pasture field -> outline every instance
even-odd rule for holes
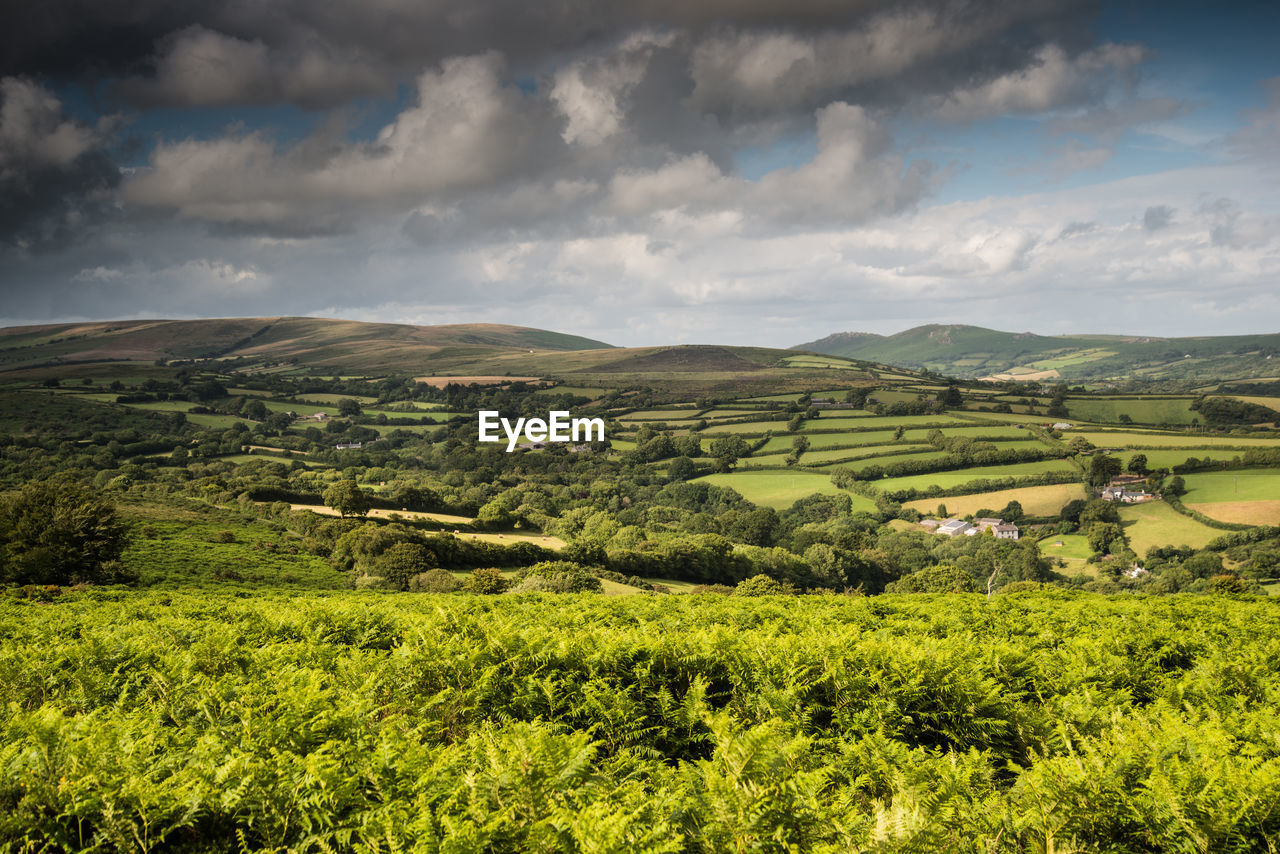
[[[1082,572],[1095,576],[1096,570],[1086,561],[1093,553],[1086,536],[1082,534],[1054,534],[1039,542],[1041,553],[1047,557],[1063,559],[1067,565],[1061,571],[1066,575]]]
[[[747,468],[755,468],[785,466],[790,453],[775,453],[752,456],[740,459],[737,465],[738,469]],[[801,457],[801,465],[807,465],[808,454]]]
[[[1280,447],[1280,438],[1261,438],[1237,436],[1222,436],[1190,435],[1183,433],[1169,433],[1122,431],[1082,431],[1072,430],[1064,433],[1064,439],[1081,436],[1097,447],[1116,448],[1169,448],[1196,447],[1213,448]]]
[[[1133,450],[1114,454],[1126,466],[1135,454],[1142,454],[1146,457],[1149,469],[1172,468],[1185,462],[1192,457],[1203,460],[1208,459],[1218,461],[1232,460],[1245,452],[1239,449],[1189,449],[1187,450]]]
[[[216,457],[218,461],[237,464],[258,463],[280,463],[289,465],[296,460],[302,462],[309,468],[333,468],[329,463],[316,462],[306,459],[301,455],[286,457],[280,454],[275,454],[255,452],[244,454],[233,454]]]
[[[1145,503],[1121,506],[1119,510],[1122,525],[1135,553],[1141,557],[1153,546],[1190,546],[1194,548],[1202,547],[1223,534],[1222,530],[1210,527],[1189,517],[1178,513],[1162,501],[1153,501]]]
[[[1034,435],[1027,430],[1018,426],[990,425],[983,424],[971,426],[949,426],[941,428],[942,433],[949,437],[963,437],[987,440],[1018,439],[1025,439]],[[904,438],[917,438],[924,439],[928,434],[929,430],[924,428],[909,429],[904,433]],[[964,424],[972,424],[967,420]]]
[[[1270,396],[1227,395],[1212,395],[1212,397],[1219,398],[1235,399],[1263,406],[1280,412],[1280,397]]]
[[[601,387],[594,387],[563,385],[559,385],[554,387],[538,389],[532,393],[536,394],[549,395],[564,394],[595,399],[603,395],[607,390]]]
[[[788,508],[798,500],[813,494],[848,494],[853,502],[853,511],[874,511],[874,502],[868,498],[841,490],[833,484],[827,475],[802,471],[756,470],[707,475],[694,481],[732,488],[748,500],[758,505],[780,510]]]
[[[408,511],[390,510],[382,508],[372,508],[367,515],[373,518],[389,519],[398,516],[413,520],[426,520],[455,525],[468,525],[474,521],[471,517],[450,514],[415,511]],[[319,505],[291,503],[290,508],[294,510],[308,510],[319,515],[338,516],[338,511],[325,505]]]
[[[239,423],[251,425],[255,422],[235,416],[214,414],[197,414],[187,413],[185,417],[189,423],[203,427],[211,427],[225,429]]]
[[[790,357],[784,360],[784,364],[788,367],[805,368],[819,368],[845,370],[862,370],[857,366],[842,359],[818,356],[799,355],[801,356]]]
[[[1243,469],[1230,471],[1198,472],[1184,476],[1188,491],[1182,499],[1187,507],[1219,521],[1257,525],[1280,525],[1280,469]]]
[[[309,404],[326,407],[331,411],[341,399],[354,399],[364,407],[372,406],[377,403],[378,398],[370,396],[354,395],[347,395],[335,393],[304,393],[295,403]],[[430,405],[421,403],[416,405],[426,407]],[[233,389],[231,393],[237,393]]]
[[[768,410],[760,409],[750,409],[738,408],[736,409],[714,409],[701,413],[698,417],[710,420],[731,418],[735,418],[759,415]],[[698,414],[695,409],[692,414]]]
[[[788,420],[775,420],[773,421],[761,421],[730,424],[712,424],[702,431],[703,434],[728,434],[761,435],[770,431],[777,433],[786,431],[788,424]]]
[[[883,416],[869,415],[851,418],[842,413],[837,416],[821,416],[815,419],[807,419],[802,427],[806,432],[831,429],[844,429],[848,428],[865,429],[885,427],[894,428],[899,426],[911,427],[963,425],[970,423],[964,419],[948,415],[906,416]]]
[[[1031,415],[1019,413],[1002,413],[984,412],[966,408],[963,412],[966,419],[977,419],[1008,423],[1030,424],[1044,426],[1063,420],[1041,415]]]
[[[1227,471],[1212,471],[1191,473],[1184,476],[1187,491],[1182,500],[1187,503],[1232,502],[1280,499],[1280,469],[1240,469]]]
[[[406,425],[385,425],[371,424],[366,426],[384,436],[394,432],[398,430],[410,433],[420,434],[430,432],[438,428],[440,422],[430,422],[425,420],[416,424]]]
[[[425,846],[444,851],[1065,851],[1146,851],[1267,851],[1280,833],[1280,790],[1272,759],[1280,728],[1270,697],[1280,690],[1280,625],[1271,602],[1210,597],[1115,597],[1062,593],[861,597],[579,596],[501,596],[269,591],[251,596],[167,591],[69,593],[52,603],[0,600],[0,707],[5,733],[0,844],[11,850],[406,851]]]
[[[1029,516],[1056,516],[1063,506],[1073,500],[1082,500],[1086,497],[1083,485],[1078,483],[1068,483],[1025,487],[987,492],[912,500],[903,504],[926,515],[933,515],[939,503],[945,504],[950,514],[961,516],[975,514],[982,509],[998,510],[1013,500],[1018,501]]]
[[[894,441],[894,430],[875,430],[870,431],[835,433],[820,433],[806,434],[811,449],[818,450],[834,447],[857,447],[887,444]],[[787,436],[785,445],[789,447],[792,436]],[[920,435],[913,444],[917,444],[924,438]]]
[[[1128,415],[1134,422],[1142,424],[1190,424],[1200,417],[1198,413],[1191,410],[1190,405],[1195,401],[1195,397],[1169,398],[1143,397],[1129,398],[1068,398],[1066,404],[1071,419],[1119,424],[1121,415]]]
[[[1232,523],[1254,525],[1280,526],[1280,499],[1244,501],[1235,502],[1225,501],[1198,504],[1190,503],[1185,506],[1215,520]]]
[[[917,452],[929,451],[933,447],[925,444],[884,444],[842,449],[832,449],[812,451],[807,451],[802,458],[802,462],[807,465],[825,464],[835,460],[861,458],[883,453],[904,451]],[[901,458],[895,455],[883,458],[887,461]]]
[[[960,486],[975,480],[1043,474],[1053,472],[1079,472],[1070,461],[1052,459],[1025,463],[988,466],[978,466],[952,471],[937,472],[877,480],[872,483],[879,490],[890,492],[906,489],[927,489],[933,485],[946,489]]]
[[[693,419],[697,414],[697,410],[691,407],[685,408],[658,410],[642,410],[619,416],[619,420],[624,421],[675,421]]]
[[[923,450],[918,452],[884,457],[874,457],[869,459],[855,460],[844,463],[842,467],[847,468],[856,472],[872,466],[887,466],[895,463],[934,460],[941,459],[948,456],[947,451],[933,450]],[[806,462],[808,454],[801,460]]]

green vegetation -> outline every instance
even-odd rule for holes
[[[1148,338],[1094,335],[1080,336],[1043,336],[1026,333],[1011,333],[965,325],[926,325],[889,336],[861,333],[837,333],[817,341],[799,345],[795,349],[935,371],[950,376],[974,377],[1023,375],[1037,379],[1100,380],[1173,380],[1188,383],[1266,377],[1274,371],[1267,358],[1280,350],[1280,334],[1184,338]]]
[[[1032,592],[984,598],[974,595],[783,599],[775,596],[564,598],[550,609],[538,597],[506,596],[479,607],[467,598],[413,594],[231,597],[212,594],[71,594],[47,604],[10,599],[0,604],[0,623],[10,641],[0,651],[0,699],[6,735],[0,778],[0,838],[12,848],[237,850],[438,846],[447,850],[956,850],[1061,850],[1143,851],[1181,847],[1218,851],[1262,851],[1280,832],[1280,790],[1270,757],[1280,726],[1270,697],[1280,686],[1273,650],[1280,637],[1268,603],[1225,599],[1114,599]]]
[[[993,466],[982,466],[910,476],[883,479],[874,483],[879,490],[890,492],[912,489],[924,490],[935,486],[944,489],[951,489],[977,480],[1027,476],[1076,471],[1070,462],[1062,460],[1043,460],[1043,461]]]
[[[1234,469],[1227,471],[1186,474],[1184,478],[1187,491],[1183,499],[1184,503],[1230,502],[1258,500],[1280,501],[1280,469]]]
[[[1257,850],[1280,833],[1280,788],[1275,771],[1278,624],[1261,593],[1280,586],[1280,434],[1255,418],[1272,380],[1126,395],[1034,381],[973,382],[767,348],[686,346],[621,349],[514,327],[394,327],[287,318],[0,330],[0,727],[0,850],[593,851],[1046,851]],[[608,420],[607,441],[515,450],[475,441],[478,409],[529,418],[557,408]],[[998,516],[1019,524],[1021,539],[936,535],[918,524],[922,516]],[[1122,348],[1094,339],[1087,350],[1029,351],[1017,370],[1047,372],[1106,365]],[[1123,471],[1126,485],[1167,499],[1123,506],[1096,498]],[[991,338],[961,358],[975,372],[1001,356]],[[1051,429],[1088,411],[1088,430]],[[127,349],[150,361],[100,361]]]
[[[1159,501],[1120,507],[1120,514],[1125,533],[1134,552],[1139,555],[1145,554],[1150,548],[1164,546],[1189,546],[1199,549],[1222,535],[1222,531],[1210,527],[1177,512],[1167,504]]]
[[[836,494],[841,492],[827,475],[800,471],[767,471],[744,471],[706,476],[698,481],[712,485],[732,488],[753,503],[761,506],[783,509],[789,507],[798,500],[813,494]],[[855,507],[866,510],[874,509],[873,502],[861,496],[851,495]]]

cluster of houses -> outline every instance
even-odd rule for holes
[[[920,524],[927,529],[944,536],[971,536],[978,535],[990,530],[996,538],[1002,539],[1019,540],[1020,530],[1016,524],[1006,522],[1001,518],[984,517],[976,519],[971,523],[962,519],[939,520],[935,519],[925,519]]]
[[[1122,485],[1109,485],[1102,490],[1101,495],[1102,500],[1129,504],[1146,502],[1157,499],[1157,495],[1141,490],[1130,490]]]

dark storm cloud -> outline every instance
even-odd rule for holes
[[[1168,227],[1172,221],[1176,209],[1166,205],[1149,206],[1145,211],[1143,217],[1143,228],[1148,231],[1157,231]]]
[[[1073,54],[1091,42],[1082,24],[1090,8],[1067,0],[1028,0],[982,3],[929,0],[906,4],[877,0],[712,0],[694,3],[663,0],[605,3],[576,0],[554,4],[501,0],[441,4],[388,0],[373,7],[357,0],[318,0],[163,2],[156,0],[52,0],[44,3],[10,4],[0,23],[0,74],[118,78],[112,92],[140,106],[251,103],[294,103],[309,108],[334,106],[352,95],[391,91],[397,82],[451,56],[499,51],[517,72],[537,74],[578,52],[610,45],[643,28],[683,33],[688,50],[680,64],[692,67],[692,106],[724,118],[807,112],[838,98],[858,103],[899,103],[924,91],[944,91],[956,82],[987,79],[1023,66],[1041,45],[1051,41]]]
[[[27,252],[56,250],[81,237],[111,208],[109,193],[120,181],[119,171],[102,148],[105,127],[91,127],[67,117],[60,102],[52,93],[30,80],[10,77],[0,79],[0,242]]]

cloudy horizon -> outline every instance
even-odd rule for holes
[[[849,330],[889,334],[927,323],[961,323],[1044,334],[1218,335],[1280,332],[1280,62],[1272,45],[1280,20],[1274,4],[1137,3],[769,0],[536,4],[483,0],[450,9],[405,1],[218,3],[60,1],[0,12],[0,326],[73,320],[299,315],[424,324],[490,322],[542,327],[629,346],[688,342],[788,346]]]

